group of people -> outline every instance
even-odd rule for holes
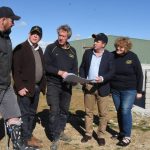
[[[97,141],[100,147],[105,145],[105,134],[107,125],[109,118],[109,104],[108,97],[111,93],[116,108],[119,128],[119,133],[111,137],[120,141],[116,145],[125,146],[130,145],[131,139],[132,117],[131,111],[135,98],[142,98],[142,90],[143,76],[140,62],[136,54],[130,51],[132,44],[129,38],[125,37],[118,38],[115,42],[115,52],[110,52],[104,48],[108,42],[108,38],[104,33],[92,34],[94,41],[93,47],[85,51],[78,73],[78,63],[76,51],[69,43],[68,41],[72,34],[71,28],[67,25],[62,25],[57,29],[58,39],[53,43],[47,46],[44,55],[41,48],[38,44],[42,37],[42,28],[36,25],[32,27],[29,33],[28,39],[24,42],[16,46],[13,51],[9,35],[15,20],[19,20],[21,18],[15,14],[11,8],[3,6],[4,7],[0,7],[0,112],[5,122],[12,140],[14,150],[35,150],[42,147],[42,141],[34,136],[33,135],[33,130],[35,126],[35,117],[39,101],[40,92],[46,95],[47,103],[50,108],[49,115],[49,133],[52,139],[51,150],[58,150],[59,140],[67,141],[71,141],[71,138],[67,136],[64,132],[69,113],[68,112],[71,99],[73,83],[64,82],[63,80],[69,73],[73,73],[87,79],[92,80],[89,84],[82,83],[84,95],[85,114],[85,134],[81,140],[82,143],[85,143],[92,139],[93,131],[93,114],[95,102],[97,103],[99,118],[100,119],[97,134]],[[14,83],[14,87],[11,86],[11,70]]]

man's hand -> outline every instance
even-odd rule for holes
[[[97,76],[95,80],[96,82],[97,83],[102,83],[104,79],[103,78],[102,76],[98,76],[98,78]]]
[[[58,75],[59,75],[64,79],[68,74],[68,72],[60,70],[58,71]]]
[[[19,89],[18,94],[21,96],[25,96],[27,94],[28,90],[25,88],[24,88],[20,90]]]

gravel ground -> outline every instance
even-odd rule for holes
[[[112,134],[118,131],[117,121],[116,118],[116,113],[112,101],[111,96],[108,100],[110,101],[109,113],[110,111],[110,122],[109,120],[107,131],[105,135],[106,143],[106,145],[104,146],[99,147],[95,139],[95,133],[93,139],[88,142],[89,143],[84,144],[80,142],[80,141],[85,130],[84,127],[84,112],[83,95],[81,91],[77,89],[74,89],[73,94],[72,100],[70,108],[70,115],[69,120],[66,127],[65,133],[72,138],[72,141],[68,143],[66,142],[60,141],[59,146],[59,150],[78,150],[76,149],[83,150],[119,150],[123,149],[126,150],[150,150],[150,117],[144,117],[133,113],[133,125],[132,136],[132,140],[131,144],[127,147],[121,148],[123,147],[116,146],[117,140],[112,140],[111,138]],[[34,134],[35,136],[43,141],[43,148],[40,150],[50,150],[51,141],[48,139],[47,132],[48,110],[47,103],[46,105],[45,97],[41,96],[41,97],[38,109],[38,115],[39,119],[35,129]],[[6,140],[4,136],[3,125],[2,127],[3,123],[1,119],[0,121],[0,150],[7,150],[6,147]],[[93,126],[95,132],[97,131],[97,125],[98,123],[97,110],[95,106],[95,114]],[[12,146],[10,141],[10,150],[12,150]]]

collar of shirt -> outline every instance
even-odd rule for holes
[[[39,49],[39,45],[38,44],[35,48],[34,46],[28,38],[28,41],[32,48],[36,51]]]
[[[58,40],[55,41],[55,42],[57,46],[63,49],[67,49],[66,50],[70,49],[71,45],[70,47],[69,41],[68,43],[67,41],[65,47],[61,47],[63,46],[59,44]]]
[[[104,49],[101,49],[99,53],[96,53],[93,49],[93,54],[97,57],[101,57],[103,55],[104,51]]]

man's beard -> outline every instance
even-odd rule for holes
[[[11,28],[10,28],[8,29],[4,32],[7,36],[8,35],[11,33]]]
[[[9,30],[1,31],[0,30],[0,35],[3,37],[8,38],[10,33],[11,33],[11,29],[7,29]]]

